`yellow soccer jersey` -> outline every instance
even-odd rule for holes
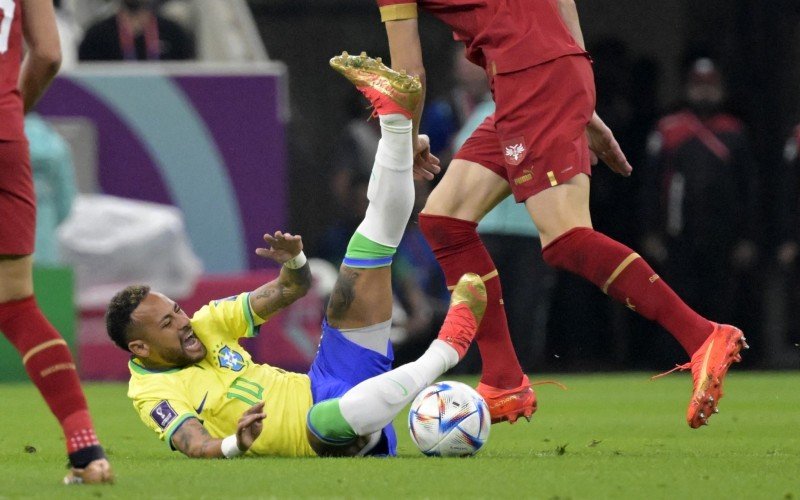
[[[265,401],[265,418],[262,432],[248,453],[275,456],[315,456],[306,439],[306,415],[313,403],[308,375],[288,372],[265,364],[254,363],[249,354],[238,343],[239,337],[253,337],[264,320],[253,314],[249,304],[249,293],[212,302],[200,309],[191,319],[192,329],[208,351],[206,357],[198,363],[184,368],[161,371],[150,371],[133,359],[129,364],[131,375],[128,394],[142,421],[171,446],[171,437],[183,422],[190,418],[198,418],[213,437],[222,438],[235,433],[238,420],[246,409],[261,400]]]

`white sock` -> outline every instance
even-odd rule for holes
[[[368,190],[369,205],[365,217],[357,231],[370,240],[386,246],[397,247],[401,240],[413,208],[414,200],[413,170],[412,121],[399,114],[380,115],[382,136],[379,142]]]
[[[357,434],[364,436],[375,432],[388,425],[401,410],[423,389],[448,370],[457,364],[459,360],[457,351],[445,342],[437,339],[433,341],[430,347],[418,360],[408,363],[388,372],[366,380],[346,392],[340,399],[340,409],[343,416]]]

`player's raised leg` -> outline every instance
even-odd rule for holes
[[[421,389],[456,363],[465,353],[476,331],[485,307],[485,289],[478,275],[466,276],[453,297],[452,305],[440,337],[420,359],[396,370],[391,370],[391,353],[389,342],[392,302],[390,265],[413,207],[414,192],[413,181],[412,114],[422,96],[420,80],[393,71],[376,59],[345,54],[331,59],[331,65],[355,85],[372,103],[380,120],[382,136],[379,142],[368,191],[369,204],[364,218],[350,241],[328,308],[320,349],[310,372],[316,405],[309,412],[307,424],[309,442],[318,454],[351,456],[366,453],[393,453],[394,434],[390,424],[394,416]]]

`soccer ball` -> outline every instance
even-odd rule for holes
[[[444,381],[431,385],[418,394],[411,405],[408,422],[411,438],[423,453],[430,456],[465,456],[475,454],[484,444],[488,438],[491,424],[489,411],[486,402],[474,389],[460,382]]]

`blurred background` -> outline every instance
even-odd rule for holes
[[[280,229],[303,235],[316,279],[313,293],[277,318],[250,347],[258,360],[304,371],[315,353],[322,311],[349,238],[366,209],[366,187],[380,130],[357,93],[327,66],[327,59],[344,50],[388,58],[386,38],[374,0],[56,0],[65,59],[63,71],[27,122],[39,207],[36,264],[37,296],[78,354],[84,379],[127,379],[126,356],[106,338],[102,314],[115,290],[133,282],[148,282],[179,300],[188,312],[213,299],[254,288],[278,272],[253,254],[264,232]],[[742,326],[752,347],[743,365],[753,368],[800,369],[800,326],[793,319],[800,306],[800,161],[800,0],[710,0],[702,3],[687,1],[577,0],[587,47],[594,60],[598,112],[612,128],[635,169],[632,177],[623,180],[601,165],[594,168],[591,199],[594,227],[637,250],[690,305],[709,318]],[[549,269],[542,263],[536,229],[521,210],[507,199],[479,228],[500,272],[512,336],[524,368],[530,372],[642,369],[661,370],[686,360],[673,338],[578,278]],[[428,77],[427,103],[422,129],[444,162],[493,106],[482,70],[467,64],[447,27],[422,14],[420,28]],[[398,362],[418,356],[439,327],[448,299],[440,270],[416,226],[416,215],[434,184],[417,183],[417,207],[395,262],[395,338]],[[1,379],[24,379],[21,364],[0,368]],[[479,372],[480,361],[473,353],[460,369]]]

